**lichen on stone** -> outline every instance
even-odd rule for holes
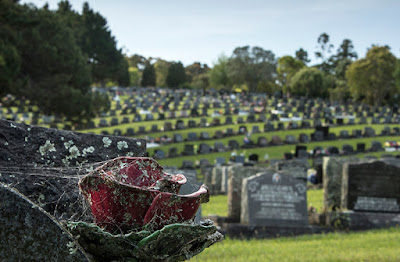
[[[75,143],[71,140],[67,142],[64,142],[64,145],[66,149],[68,149]]]
[[[104,145],[105,148],[106,146],[106,148],[110,146],[112,142],[112,140],[110,138],[106,137],[105,136],[102,140]]]
[[[85,157],[87,157],[85,156],[89,153],[93,153],[95,150],[96,149],[92,146],[85,148],[82,150],[82,156]]]
[[[125,148],[128,148],[128,145],[126,141],[120,141],[117,143],[117,147],[120,151],[121,150]]]
[[[71,159],[76,158],[80,156],[81,156],[79,149],[74,145],[73,146],[69,148],[70,156]]]
[[[42,156],[43,156],[50,152],[56,152],[56,150],[55,145],[48,140],[47,140],[45,144],[44,145],[39,147],[39,151]]]

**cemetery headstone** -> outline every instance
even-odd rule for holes
[[[228,142],[228,146],[230,150],[235,150],[239,149],[239,145],[237,141],[235,140],[229,140]]]
[[[207,144],[201,143],[199,146],[199,148],[198,153],[201,154],[207,154],[211,153],[212,150],[211,149],[209,145]]]
[[[299,136],[299,142],[302,143],[308,143],[310,142],[309,137],[307,134],[301,133]]]
[[[308,226],[307,199],[306,193],[307,189],[305,181],[298,180],[289,175],[281,174],[272,170],[243,179],[241,206],[241,223],[251,226],[282,227]]]
[[[261,167],[239,166],[234,165],[228,168],[228,217],[234,221],[240,222],[241,205],[242,183],[243,179],[249,177],[266,170],[266,168]]]
[[[168,157],[174,157],[178,156],[178,149],[175,147],[171,147],[170,149],[169,147],[168,153]]]
[[[400,213],[400,193],[399,189],[400,181],[400,166],[398,161],[391,161],[387,160],[383,161],[373,161],[361,163],[349,163],[344,165],[343,170],[342,195],[341,200],[341,207],[351,210],[359,211]]]
[[[182,154],[185,155],[194,155],[194,145],[192,144],[185,144],[184,146],[184,150]]]
[[[217,152],[223,152],[225,151],[225,147],[223,143],[218,141],[214,143],[214,151]]]
[[[343,164],[350,162],[357,162],[361,161],[357,158],[351,157],[353,158],[328,157],[323,157],[323,164],[322,168],[323,170],[323,177],[324,201],[324,208],[328,211],[334,210],[340,207],[341,195],[342,182]]]

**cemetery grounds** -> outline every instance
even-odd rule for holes
[[[261,239],[241,240],[228,238],[205,251],[191,260],[196,261],[400,261],[400,228],[389,228],[391,229],[374,230],[362,232],[337,232],[328,234],[293,237],[283,237],[275,239]],[[147,134],[139,134],[135,133],[134,137],[141,138],[158,137],[162,135],[171,137],[175,134],[179,134],[185,139],[190,132],[198,134],[203,131],[208,131],[211,137],[216,131],[231,128],[236,132],[240,126],[245,126],[249,131],[254,126],[258,126],[263,131],[263,123],[249,123],[237,124],[238,116],[232,115],[233,124],[204,127],[197,127],[188,129],[151,132],[151,127],[157,124],[158,130],[162,130],[165,120],[174,123],[176,119],[156,120],[127,123],[122,124],[123,117],[133,118],[135,114],[128,114],[123,116],[117,108],[116,102],[112,101],[112,110],[117,110],[115,116],[120,124],[115,126],[88,128],[78,131],[82,132],[102,134],[106,132],[112,135],[116,127],[125,133],[128,127],[138,130],[140,125],[145,128]],[[306,144],[309,149],[317,145],[323,147],[334,146],[341,148],[345,143],[355,147],[357,143],[365,143],[368,147],[373,140],[383,143],[393,140],[399,140],[399,136],[378,136],[353,139],[339,139],[331,141],[310,142]],[[285,152],[294,152],[295,145],[284,144],[279,146],[257,147],[249,149],[239,148],[237,154],[244,154],[246,158],[251,154],[258,154],[261,158],[268,153],[269,159],[281,159]],[[200,159],[207,159],[212,164],[217,157],[224,157],[228,160],[231,155],[231,151],[227,150],[223,152],[213,152],[201,155],[182,156],[157,160],[163,166],[181,166],[184,160],[198,161]],[[211,214],[226,216],[227,212],[227,195],[218,195],[210,197],[210,202],[202,206],[203,217]],[[277,132],[263,132],[251,135],[251,139],[255,141],[262,136],[271,141],[272,136],[279,135],[283,141],[288,134],[299,138],[300,133],[310,135],[314,129],[298,129],[290,130],[286,128]],[[355,129],[363,129],[367,127],[373,127],[376,133],[380,134],[384,126],[399,127],[399,124],[356,124],[352,125],[335,126],[330,128],[330,132],[335,133],[338,138],[341,130],[351,131]],[[323,194],[322,189],[309,189],[307,193],[308,205],[315,208],[319,211],[323,209],[322,202]],[[213,147],[215,140],[227,145],[229,140],[236,140],[239,145],[243,145],[244,135],[235,135],[231,137],[201,141],[190,141],[197,149],[201,142]],[[169,148],[176,147],[178,152],[182,152],[186,142],[166,144],[157,148],[168,152]],[[369,152],[354,155],[361,158],[367,155],[379,157],[383,154],[396,154],[396,152]],[[208,109],[208,117],[203,117],[210,123],[217,118],[223,123],[226,116],[210,117],[214,110]],[[182,118],[184,125],[188,127],[188,120],[194,120],[198,126],[201,117],[192,117],[188,118]],[[154,155],[155,149],[149,147],[148,152],[150,156]],[[38,125],[51,127],[39,119]],[[121,96],[121,101],[128,100],[130,96]],[[106,116],[101,118],[109,121],[114,117]],[[94,124],[98,126],[100,118],[94,119]],[[52,127],[63,129],[62,124],[58,124]],[[158,114],[154,113],[154,119],[158,119]],[[202,180],[201,173],[198,180]],[[240,109],[249,109],[244,106]],[[13,107],[14,113],[18,110]],[[355,123],[359,122],[357,117]]]

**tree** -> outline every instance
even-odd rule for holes
[[[134,86],[135,87],[139,86],[141,81],[141,73],[138,68],[134,67],[130,66],[132,67],[129,67],[130,81],[130,86]]]
[[[171,63],[165,60],[161,59],[157,59],[157,60],[154,64],[155,71],[156,75],[156,86],[161,87],[165,87],[167,86],[166,81],[168,73],[168,70]]]
[[[169,68],[168,71],[168,73],[166,81],[167,86],[171,88],[177,88],[184,84],[186,81],[186,77],[185,70],[181,62],[176,62],[178,63],[172,63]]]
[[[278,72],[278,81],[280,82],[282,89],[283,92],[286,93],[290,91],[291,80],[296,73],[302,68],[305,66],[303,62],[297,59],[290,56],[284,56],[278,59],[277,74]]]
[[[185,68],[186,79],[190,84],[193,80],[193,78],[199,75],[201,75],[208,72],[210,70],[206,63],[202,65],[202,64],[198,62],[196,62],[190,65]]]
[[[309,68],[308,67],[304,67],[293,76],[291,82],[290,88],[293,94],[301,96],[312,97],[324,97],[327,95],[327,91],[326,87],[327,83],[324,73],[318,69],[313,67]]]
[[[389,96],[395,93],[396,90],[394,73],[396,68],[396,58],[390,51],[389,46],[372,46],[368,51],[365,58],[357,60],[349,66],[346,72],[346,75],[352,96],[357,100],[361,100],[369,104],[376,106],[382,105]]]
[[[256,91],[259,83],[262,82],[273,82],[276,76],[276,64],[275,55],[271,51],[263,49],[259,47],[254,47],[250,49],[248,45],[243,47],[239,47],[234,50],[232,55],[228,62],[227,67],[227,71],[228,77],[232,84],[241,85],[245,85],[249,87],[250,91]]]
[[[145,67],[143,71],[141,83],[141,86],[146,87],[154,87],[156,84],[156,77],[154,65],[149,62],[148,62]]]
[[[94,11],[89,7],[88,3],[84,3],[83,10],[81,15],[72,10],[69,2],[67,0],[59,2],[57,13],[62,20],[73,32],[83,53],[87,56],[87,61],[91,68],[91,77],[93,81],[104,86],[107,82],[112,81],[120,85],[125,86],[129,85],[129,74],[128,70],[129,66],[122,52],[122,50],[117,48],[116,40],[115,39],[108,28],[107,21],[100,13]]]
[[[224,55],[220,55],[217,62],[213,67],[208,73],[210,86],[218,90],[227,88],[229,82],[227,68],[228,58]]]
[[[295,52],[295,58],[301,61],[305,64],[309,63],[311,61],[308,59],[308,55],[307,51],[306,51],[302,48],[301,48]]]
[[[315,53],[316,58],[321,60],[321,63],[317,66],[320,70],[324,72],[329,73],[331,69],[331,65],[329,63],[329,59],[328,55],[330,54],[333,47],[334,47],[330,42],[329,35],[325,33],[322,33],[318,38],[317,42],[318,42],[317,48],[319,49]]]

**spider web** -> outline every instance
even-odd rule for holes
[[[81,221],[89,223],[94,223],[92,212],[87,200],[79,189],[78,184],[79,180],[97,168],[109,162],[108,160],[100,162],[80,164],[79,166],[57,167],[30,165],[15,167],[0,167],[0,181],[17,190],[46,211],[60,221],[77,222]],[[192,193],[198,190],[200,186],[190,175],[186,184],[181,187],[179,194],[187,194]],[[187,172],[169,167],[163,170],[162,176],[170,176],[170,174],[181,174]],[[108,170],[117,175],[123,180],[125,175],[121,170],[122,165],[117,165]]]

